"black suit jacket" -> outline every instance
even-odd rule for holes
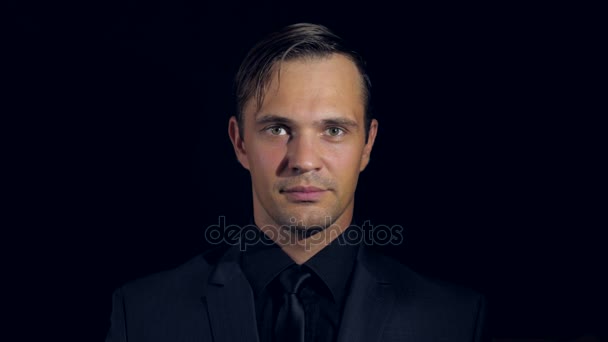
[[[238,261],[238,245],[225,249],[212,251],[201,255],[175,269],[153,275],[131,282],[116,290],[114,294],[110,328],[106,342],[170,341],[175,342],[189,341],[240,342],[258,341],[253,294],[249,284],[241,270]],[[470,290],[429,280],[396,261],[380,254],[368,247],[362,246],[359,251],[339,331],[338,342],[399,341],[419,342],[426,341],[481,341],[485,314],[485,302],[484,297]]]

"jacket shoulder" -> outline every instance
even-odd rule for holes
[[[208,326],[200,323],[207,321],[207,313],[202,302],[203,295],[208,277],[221,250],[213,249],[205,253],[200,254],[179,266],[173,269],[156,273],[128,282],[114,291],[110,329],[107,334],[106,341],[144,341],[211,340],[211,332]]]
[[[448,302],[477,302],[483,295],[473,289],[454,283],[424,275],[414,270],[398,260],[379,251],[375,250],[370,250],[369,255],[368,268],[372,269],[371,272],[376,272],[383,279],[396,285],[397,292],[402,295],[413,296],[417,298],[423,298],[444,303]]]
[[[385,334],[389,339],[393,338],[397,340],[404,338],[404,331],[408,331],[409,336],[418,335],[430,341],[486,341],[485,330],[486,300],[484,295],[474,290],[458,284],[432,278],[419,273],[394,258],[378,253],[372,257],[368,267],[373,267],[383,281],[391,284],[395,295],[394,299],[393,312],[385,329]]]
[[[196,256],[180,265],[175,268],[155,273],[127,282],[120,289],[123,295],[133,299],[140,298],[146,300],[155,299],[175,295],[181,296],[198,293],[203,289],[213,266],[219,259],[226,249],[226,246],[219,246]]]

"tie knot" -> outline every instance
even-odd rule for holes
[[[305,268],[298,265],[294,265],[281,272],[279,276],[279,281],[285,292],[292,294],[297,294],[301,288],[303,284],[311,275]]]

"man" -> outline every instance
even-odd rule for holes
[[[417,274],[392,259],[382,256],[360,241],[345,233],[353,231],[354,196],[359,174],[367,166],[378,131],[378,121],[369,117],[370,85],[362,59],[345,46],[343,41],[323,26],[297,23],[271,35],[256,45],[245,58],[236,77],[237,115],[229,119],[229,134],[238,160],[251,174],[253,194],[253,220],[258,234],[243,249],[241,244],[214,249],[173,270],[150,276],[127,284],[115,292],[108,341],[452,341],[481,341],[485,305],[483,297],[471,291],[431,281]]]

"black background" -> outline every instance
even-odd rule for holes
[[[231,81],[245,52],[262,36],[285,25],[304,21],[324,24],[357,47],[368,62],[372,82],[373,106],[380,127],[370,166],[361,175],[356,197],[357,216],[373,223],[405,226],[405,244],[385,250],[421,273],[469,286],[487,295],[490,302],[490,327],[493,337],[572,339],[585,334],[606,336],[605,268],[600,214],[605,208],[605,193],[600,191],[603,130],[597,118],[604,113],[591,103],[601,92],[593,84],[599,80],[594,62],[602,44],[597,38],[600,22],[592,16],[596,9],[549,6],[390,6],[378,4],[251,3],[247,4],[152,1],[124,1],[83,4],[12,3],[15,21],[10,26],[11,50],[9,98],[19,131],[8,146],[15,159],[18,180],[13,202],[20,206],[18,230],[26,236],[27,246],[13,268],[36,279],[32,283],[39,296],[54,299],[44,310],[62,321],[53,327],[78,333],[84,340],[103,339],[109,323],[112,290],[131,279],[176,266],[208,248],[202,233],[223,215],[230,224],[246,223],[251,213],[251,192],[248,174],[235,159],[227,133],[227,120],[234,112]]]

